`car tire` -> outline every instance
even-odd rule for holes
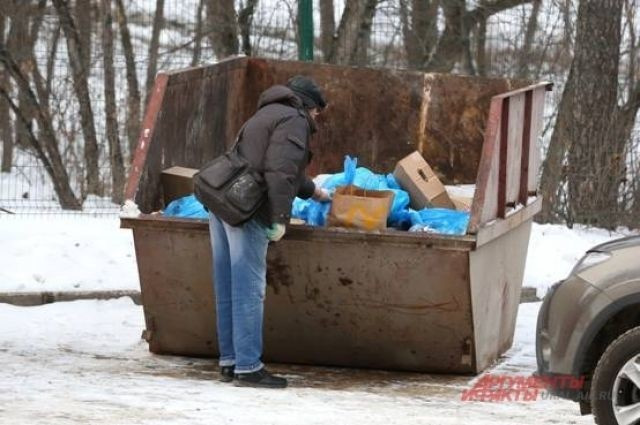
[[[640,381],[640,327],[636,327],[621,335],[609,345],[599,360],[593,374],[590,391],[590,397],[592,409],[596,423],[602,425],[640,424],[640,389],[637,385]],[[631,406],[635,406],[631,417],[635,418],[637,413],[637,419],[631,422],[624,420],[630,416],[625,416],[625,409],[628,413]],[[634,372],[637,364],[638,374],[634,374],[635,384],[629,378],[633,373],[629,374],[628,370]]]

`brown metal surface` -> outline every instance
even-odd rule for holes
[[[532,113],[533,91],[527,91],[525,95],[524,118],[522,138],[521,174],[520,179],[520,184],[518,197],[519,203],[526,205],[528,200],[529,193],[528,189],[530,157],[531,151],[531,129]]]
[[[519,294],[526,252],[521,252],[528,242],[529,219],[475,250],[473,239],[409,237],[396,234],[373,234],[362,232],[312,229],[305,226],[292,226],[284,240],[268,248],[268,289],[265,310],[265,360],[278,362],[363,367],[430,372],[478,373],[508,348],[516,313],[512,304]],[[150,349],[156,353],[216,357],[217,351],[208,228],[205,221],[146,217],[123,219],[123,226],[133,228]],[[495,329],[484,321],[501,324]]]
[[[518,202],[526,206],[529,196],[535,196],[537,189],[537,174],[527,171],[538,169],[539,157],[538,140],[542,126],[545,91],[551,90],[552,83],[539,83],[508,92],[496,95],[492,98],[485,130],[482,154],[479,164],[474,199],[472,206],[468,233],[475,234],[483,226],[497,219],[505,219],[509,208],[515,208]],[[527,197],[523,196],[522,189],[526,183]],[[526,148],[522,145],[527,144]]]
[[[154,135],[159,112],[162,106],[168,80],[168,76],[164,74],[160,73],[156,78],[147,107],[133,161],[130,170],[125,192],[125,199],[135,199],[142,175],[143,171],[149,168],[149,164],[147,164],[147,157]]]
[[[491,365],[505,351],[510,348],[512,344],[519,301],[532,219],[530,218],[470,253],[470,282],[475,340],[475,356],[477,369],[482,370]]]
[[[506,213],[507,172],[508,164],[508,157],[509,141],[508,137],[509,131],[510,99],[511,98],[507,97],[503,99],[499,146],[500,154],[498,176],[499,174],[497,193],[498,205],[497,218],[504,218]]]
[[[479,165],[474,198],[471,208],[470,222],[468,228],[468,233],[476,233],[482,223],[486,222],[497,216],[497,193],[493,190],[497,191],[499,160],[499,144],[498,142],[503,103],[501,99],[494,99],[491,102],[487,127],[484,136],[484,140],[481,159]]]

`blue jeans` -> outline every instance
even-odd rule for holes
[[[260,370],[263,366],[261,360],[262,348],[263,308],[266,286],[266,258],[268,241],[264,227],[252,219],[241,226],[235,227],[231,226],[210,213],[209,221],[213,258],[214,289],[216,298],[218,343],[220,354],[219,363],[221,367],[235,365],[235,373],[248,373]]]

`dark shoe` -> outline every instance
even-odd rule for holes
[[[220,381],[225,382],[229,382],[233,381],[234,375],[235,366],[221,366],[220,369]]]
[[[281,377],[275,376],[267,372],[265,368],[263,368],[255,372],[247,373],[235,373],[236,382],[236,386],[266,388],[285,388],[287,385],[287,380]]]

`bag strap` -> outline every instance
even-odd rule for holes
[[[236,150],[248,121],[246,121],[240,129],[233,144],[227,151],[227,153],[231,153]]]

